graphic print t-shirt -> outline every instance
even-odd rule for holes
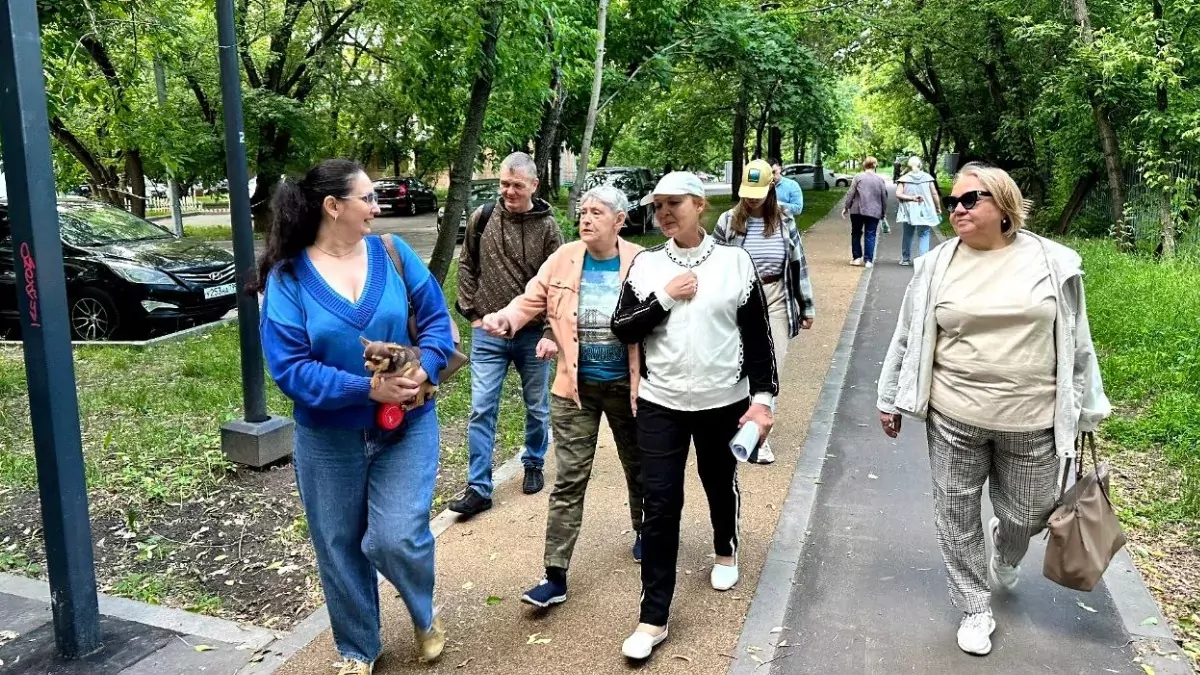
[[[611,331],[611,316],[616,307],[621,287],[619,256],[604,260],[597,260],[586,252],[580,288],[578,326],[580,347],[579,376],[581,380],[597,382],[608,382],[628,378],[628,348],[619,342]]]

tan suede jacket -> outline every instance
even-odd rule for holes
[[[555,395],[573,400],[580,407],[577,378],[579,353],[578,332],[578,313],[580,288],[586,245],[581,241],[574,241],[563,245],[552,254],[540,268],[536,277],[529,281],[523,294],[516,297],[500,312],[509,322],[513,334],[544,311],[559,349],[556,374],[551,390]],[[637,345],[629,345],[631,404],[636,415],[636,400],[640,378],[640,353]],[[619,237],[620,277],[623,284],[634,258],[643,248]]]

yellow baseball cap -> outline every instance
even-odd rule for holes
[[[739,191],[739,197],[749,199],[762,199],[766,197],[773,183],[773,174],[771,166],[764,160],[759,159],[752,161],[745,166],[743,173]]]

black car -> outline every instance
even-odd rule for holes
[[[374,180],[374,186],[380,210],[412,216],[422,212],[433,212],[438,210],[438,202],[435,190],[430,186],[413,177],[393,177]]]
[[[610,184],[622,191],[630,202],[625,228],[627,232],[631,232],[644,234],[653,228],[653,218],[654,208],[652,204],[644,206],[640,205],[640,200],[654,189],[653,177],[649,169],[644,167],[604,167],[589,171],[584,181],[580,194],[581,196],[591,189],[603,184]],[[578,206],[575,218],[578,220]]]
[[[172,232],[115,207],[79,198],[59,197],[58,208],[70,324],[74,340],[139,339],[189,326],[218,320],[236,306],[235,266],[232,254],[207,243],[177,238]],[[7,200],[0,200],[0,330],[13,335],[20,331],[13,244]]]
[[[490,202],[495,202],[500,199],[500,179],[482,179],[471,181],[467,208],[460,218],[457,242],[461,243],[465,239],[468,216],[484,204]],[[437,229],[440,234],[443,225],[444,209],[438,209],[437,224]]]

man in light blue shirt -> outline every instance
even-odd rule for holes
[[[782,166],[779,159],[772,159],[771,164],[775,182],[777,200],[780,205],[788,210],[795,219],[803,212],[804,203],[802,190],[796,181],[782,175]]]

